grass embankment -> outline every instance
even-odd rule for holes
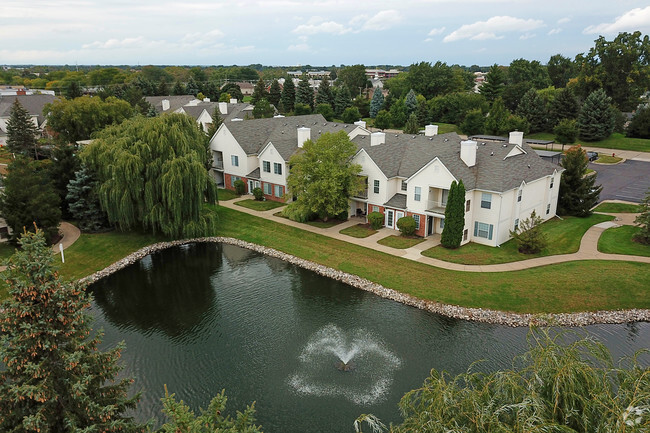
[[[398,249],[406,249],[418,244],[424,241],[424,238],[408,237],[397,235],[391,235],[377,241],[379,244],[393,248]]]
[[[356,238],[365,238],[377,233],[377,230],[372,229],[368,224],[359,224],[343,229],[339,233],[347,235]]]
[[[639,212],[639,205],[634,204],[622,203],[617,203],[603,202],[598,205],[594,210],[594,212],[613,213],[635,213]]]
[[[606,148],[606,149],[623,150],[650,152],[650,139],[630,138],[626,137],[624,134],[614,133],[611,136],[604,140],[595,142],[579,142],[574,144],[580,144],[585,147]],[[555,138],[554,134],[550,133],[537,133],[527,136],[526,138],[545,140],[554,140]],[[553,149],[561,150],[562,146],[557,143],[553,145]],[[572,146],[566,145],[565,150]]]
[[[622,227],[611,228],[604,231],[599,239],[598,246],[598,250],[604,253],[631,255],[643,256],[650,257],[650,245],[645,245],[632,240],[633,236],[640,231],[640,227],[628,226],[620,226]]]
[[[591,310],[631,308],[650,308],[650,274],[645,263],[599,261],[571,262],[521,271],[498,273],[468,273],[445,270],[405,259],[263,219],[226,208],[219,208],[220,226],[219,235],[233,237],[269,247],[340,270],[361,276],[390,288],[424,299],[471,307],[479,307],[519,312],[567,312]],[[160,239],[140,234],[84,235],[67,250],[66,261],[62,270],[65,276],[77,278],[109,265],[142,246]]]
[[[259,201],[252,199],[248,199],[246,200],[242,200],[235,203],[235,205],[241,206],[250,209],[257,211],[265,211],[278,208],[286,205],[285,203],[277,202],[269,200],[265,201]]]
[[[512,239],[503,244],[499,248],[495,248],[475,243],[470,243],[453,250],[439,246],[423,251],[422,255],[429,257],[460,264],[483,265],[505,263],[552,255],[577,253],[584,233],[594,224],[614,219],[613,216],[597,214],[593,214],[586,218],[566,217],[562,220],[555,218],[542,224],[542,230],[547,235],[548,246],[537,254],[523,254],[518,251],[516,242]]]

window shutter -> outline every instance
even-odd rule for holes
[[[478,223],[479,222],[475,221],[474,230],[474,235],[475,237],[478,236]]]
[[[491,240],[492,240],[493,234],[493,226],[491,223],[489,226],[489,234],[488,239]]]

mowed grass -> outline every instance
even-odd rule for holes
[[[265,201],[259,201],[252,199],[248,199],[246,200],[242,200],[235,203],[236,205],[248,208],[253,210],[260,211],[265,211],[285,206],[285,203],[277,202],[269,200]]]
[[[626,150],[650,152],[650,139],[630,138],[626,137],[624,134],[614,133],[611,136],[604,140],[595,142],[585,142],[579,141],[574,144],[581,144],[586,147],[591,147],[604,148],[616,150]],[[532,138],[544,140],[554,140],[555,138],[554,134],[550,133],[536,133],[528,136],[527,138]],[[561,149],[561,145],[555,143],[554,148],[560,150]],[[571,146],[567,145],[566,144],[565,150]]]
[[[398,235],[391,235],[377,241],[379,244],[390,247],[398,249],[406,249],[418,244],[424,241],[424,238],[418,238],[406,237]]]
[[[650,274],[647,270],[647,264],[628,262],[594,261],[572,262],[520,271],[497,273],[475,273],[451,271],[412,261],[267,220],[230,209],[218,207],[220,226],[218,235],[233,237],[269,247],[346,272],[352,273],[382,285],[423,299],[451,304],[526,313],[593,311],[605,309],[650,308]],[[141,233],[112,232],[92,235],[82,234],[81,238],[66,251],[66,263],[61,266],[61,274],[67,278],[79,278],[104,268],[142,247],[165,239]]]
[[[617,203],[603,202],[598,205],[594,210],[595,212],[612,213],[639,213],[639,206],[635,204],[621,203]]]
[[[624,158],[615,157],[608,155],[600,154],[598,158],[595,162],[597,163],[604,164],[615,164],[620,162]]]
[[[339,233],[347,235],[356,238],[365,238],[377,233],[377,230],[372,229],[368,224],[356,224],[358,225],[351,226],[340,231]]]
[[[226,189],[221,189],[220,187],[217,191],[218,196],[218,200],[222,201],[220,200],[226,201],[234,199],[238,197],[238,196],[234,191]]]
[[[611,228],[604,231],[599,239],[598,246],[598,250],[604,253],[634,255],[650,257],[650,245],[645,245],[632,240],[633,236],[640,231],[640,227],[630,226],[620,226],[622,227]]]
[[[424,256],[461,264],[481,265],[505,263],[552,255],[573,253],[578,251],[582,237],[587,230],[593,225],[601,222],[613,220],[613,216],[597,214],[593,214],[586,218],[566,217],[562,220],[555,218],[542,224],[543,231],[547,234],[548,246],[537,254],[523,254],[518,251],[516,242],[512,239],[496,248],[474,243],[470,243],[453,250],[438,246],[429,249],[422,252]]]

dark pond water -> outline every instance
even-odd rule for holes
[[[514,356],[525,351],[527,329],[480,324],[446,318],[392,302],[272,258],[234,246],[214,244],[194,244],[159,252],[93,285],[95,327],[105,329],[104,344],[109,347],[122,340],[128,345],[122,356],[126,372],[135,377],[134,389],[144,391],[136,415],[140,419],[161,418],[160,398],[164,393],[164,385],[193,408],[206,407],[213,396],[225,387],[230,410],[241,409],[256,400],[257,419],[266,432],[352,432],[354,419],[363,413],[373,413],[387,423],[400,421],[397,404],[404,393],[421,385],[432,368],[457,373],[464,372],[473,361],[485,360],[479,368],[487,370],[511,367]],[[650,345],[650,325],[645,323],[588,327],[618,358]],[[340,360],[351,360],[352,371],[340,371]]]

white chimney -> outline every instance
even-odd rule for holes
[[[386,135],[384,132],[373,132],[375,133],[371,133],[370,140],[371,146],[374,146],[384,144]]]
[[[460,156],[463,162],[469,167],[476,165],[477,142],[472,140],[464,140],[466,141],[461,141],[461,145]]]
[[[297,129],[297,144],[299,148],[303,147],[304,142],[310,139],[310,133],[311,129],[306,127],[301,127]]]
[[[429,137],[436,136],[438,133],[438,125],[426,125],[425,128],[425,136]]]
[[[225,102],[219,102],[219,112],[224,115],[228,114],[228,109],[227,105],[229,105]]]
[[[203,99],[203,102],[211,102],[210,98],[206,97]]]
[[[523,143],[523,134],[525,133],[518,131],[514,131],[509,133],[509,143],[511,144],[515,144],[521,146]]]
[[[231,104],[236,104],[238,102],[236,98],[231,98],[230,101]]]
[[[166,111],[170,109],[170,101],[166,99],[163,99],[162,102],[162,107],[163,111]]]
[[[366,122],[362,120],[361,120],[354,122],[354,125],[359,126],[365,129],[366,127]]]

